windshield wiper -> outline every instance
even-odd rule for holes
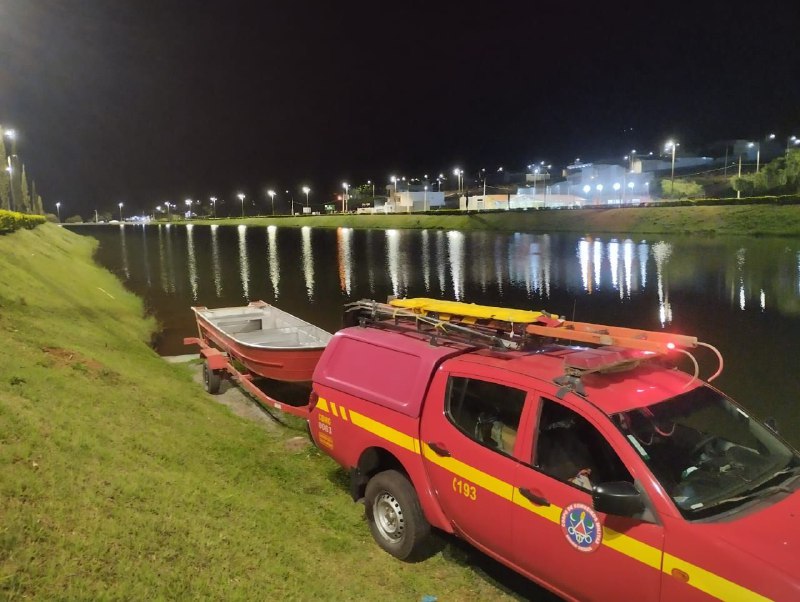
[[[762,497],[766,497],[775,493],[785,493],[789,494],[793,493],[793,489],[788,488],[785,482],[780,484],[768,487],[760,487],[745,494],[724,499],[709,505],[705,506],[705,508],[713,507],[721,504],[741,502]],[[800,474],[800,466],[785,468],[775,473],[770,477],[763,482],[767,483],[780,476],[790,474],[795,475]]]

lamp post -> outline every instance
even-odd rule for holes
[[[349,186],[347,182],[343,182],[342,185],[345,191],[345,193],[343,199],[343,213],[346,213],[348,208],[348,201],[349,199],[348,194]]]
[[[372,196],[373,204],[374,206],[375,190],[375,184],[371,180],[367,180],[367,184],[370,185],[371,185],[372,191]]]
[[[118,205],[119,209],[120,221],[121,223],[123,221],[122,212],[122,208],[124,204],[123,202],[119,202]]]
[[[461,193],[462,189],[463,181],[463,170],[459,168],[455,168],[453,172],[453,175],[457,176],[458,188],[458,193]]]
[[[289,190],[285,190],[286,195],[290,195],[291,205],[291,213],[293,217],[295,212],[294,208],[294,204],[293,193],[289,193],[291,192]]]
[[[306,207],[309,207],[309,194],[311,189],[307,186],[303,186],[302,188],[302,192],[304,192],[306,196]]]
[[[760,142],[749,142],[747,146],[749,148],[756,148],[756,161],[757,159],[756,173],[760,172],[759,171],[760,165]]]
[[[241,193],[239,193],[235,196],[240,199],[241,203],[242,218],[243,216],[244,218],[244,204],[245,194]]]
[[[60,209],[61,201],[55,203],[55,204],[57,211],[58,222],[61,223],[60,214]]]
[[[216,205],[217,197],[212,196],[210,199],[212,203],[212,213],[214,218],[216,218]]]
[[[272,207],[272,213],[274,216],[275,212],[274,199],[277,193],[273,190],[268,190],[267,193],[269,197],[270,195]]]
[[[800,144],[800,140],[797,136],[793,135],[792,135],[787,138],[786,151],[787,158],[791,149],[791,146],[796,146]]]
[[[392,175],[390,178],[390,180],[394,185],[394,192],[396,196],[397,190],[397,180],[396,176]]]
[[[427,210],[427,195],[428,187],[427,183],[424,187],[424,194],[423,211],[426,212]]]
[[[95,223],[97,224],[99,221],[99,217],[98,210],[96,209],[94,210],[95,214]]]
[[[676,148],[680,145],[671,139],[667,144],[665,148],[667,150],[671,149],[672,154],[671,179],[671,186],[670,195],[672,196],[674,192],[674,176],[675,162]]]

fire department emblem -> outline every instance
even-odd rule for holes
[[[560,524],[568,542],[576,549],[582,552],[592,552],[598,548],[602,540],[602,526],[598,516],[593,509],[582,503],[573,503],[562,510]]]

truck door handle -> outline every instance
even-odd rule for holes
[[[534,493],[530,490],[526,488],[520,488],[519,490],[522,495],[531,502],[536,505],[548,507],[551,506],[549,502],[545,497],[538,495]]]
[[[450,457],[451,455],[447,448],[442,445],[432,442],[428,442],[428,447],[438,455],[444,457]]]

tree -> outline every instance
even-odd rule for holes
[[[757,173],[731,177],[732,188],[744,196],[754,196],[768,194],[795,194],[800,193],[800,149],[791,149],[784,157],[780,157],[767,164]]]
[[[79,215],[74,215],[66,218],[65,223],[71,224],[78,223],[83,223],[83,218]]]
[[[19,211],[26,213],[31,213],[31,197],[27,181],[27,177],[24,164],[23,163],[20,179],[21,179],[20,186],[20,199],[18,203]]]
[[[705,195],[703,186],[696,182],[686,179],[677,179],[673,181],[669,178],[665,178],[660,181],[662,193],[661,196],[664,198],[672,198],[676,199],[683,198],[702,197]]]
[[[4,131],[0,125],[0,209],[11,210],[11,188],[10,173],[5,169],[8,165],[8,158],[5,147],[4,138]]]

